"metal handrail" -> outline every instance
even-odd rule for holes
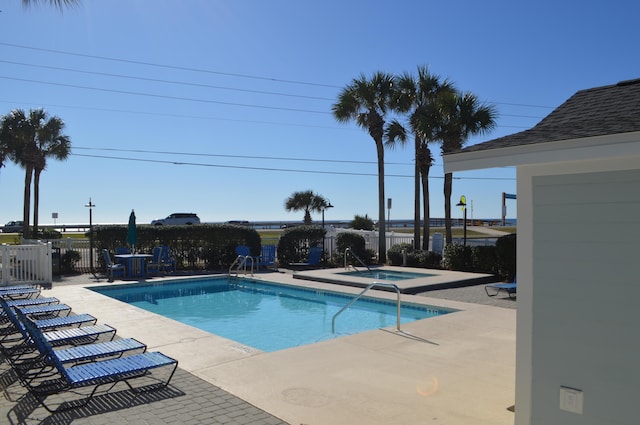
[[[400,330],[401,310],[400,295],[400,291],[397,285],[390,283],[374,282],[369,285],[360,293],[356,296],[346,305],[333,316],[332,321],[332,333],[335,333],[335,321],[338,315],[339,315],[345,310],[358,300],[362,295],[372,288],[376,286],[390,287],[394,288],[397,294],[397,323],[396,327],[399,332]]]
[[[353,251],[350,246],[349,247],[345,249],[344,256],[344,268],[346,269],[348,268],[347,263],[347,254],[349,253],[361,264],[365,267],[366,267],[369,272],[371,272],[371,271],[370,267],[363,262]],[[355,266],[352,267],[357,270]]]
[[[241,267],[243,268],[245,275],[247,270],[247,259],[251,259],[251,274],[253,277],[254,271],[253,273],[254,267],[254,261],[253,257],[249,256],[238,255],[234,261],[230,266],[228,273],[229,278],[234,266],[238,265],[235,270],[236,272],[236,278]]]

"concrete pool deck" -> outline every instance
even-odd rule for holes
[[[150,350],[158,350],[179,360],[179,369],[211,384],[210,391],[216,393],[221,389],[274,417],[252,420],[240,417],[227,421],[220,420],[212,413],[198,421],[179,420],[174,423],[281,423],[276,418],[291,424],[409,424],[426,423],[460,425],[483,424],[492,425],[513,424],[513,413],[506,409],[514,404],[515,378],[515,309],[403,294],[402,301],[452,308],[460,311],[403,325],[400,334],[393,327],[271,353],[265,353],[156,315],[88,290],[84,286],[105,285],[105,280],[95,284],[90,276],[86,275],[75,284],[55,285],[43,294],[57,297],[78,312],[86,312],[117,328],[120,336],[137,338],[148,345]],[[256,279],[356,294],[362,289],[296,279],[289,273],[256,274]],[[189,375],[184,373],[185,378],[174,385],[179,393],[190,394]],[[397,296],[393,293],[372,290],[371,294],[392,300]],[[131,409],[131,422],[136,422],[135,409]],[[119,413],[126,418],[128,408]],[[194,387],[205,391],[200,383]]]

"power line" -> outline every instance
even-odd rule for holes
[[[208,70],[202,69],[154,63],[130,60],[108,57],[93,55],[69,52],[57,50],[40,48],[15,44],[0,42],[1,45],[17,48],[33,50],[72,56],[89,58],[117,62],[126,63],[171,69],[202,73],[230,76],[235,77],[293,84],[315,86],[322,87],[337,88],[339,89],[343,87],[331,85],[291,80],[280,79],[242,74]]]
[[[194,166],[218,168],[281,172],[300,173],[313,174],[358,176],[373,177],[377,177],[377,173],[363,173],[315,170],[288,169],[280,168],[241,166],[188,162],[164,160],[160,160],[98,155],[76,154],[70,153],[74,156],[116,160],[137,162],[154,163],[185,166]],[[452,177],[457,180],[485,180],[508,181],[515,181],[515,178],[467,177],[457,177]],[[385,177],[414,178],[414,175],[385,174]],[[442,179],[445,177],[437,176],[429,176],[432,178]]]
[[[318,100],[332,101],[335,99],[321,97],[300,95],[276,92],[263,91],[221,86],[187,82],[158,79],[146,77],[139,77],[119,74],[80,70],[68,68],[57,67],[42,65],[37,65],[11,61],[0,60],[0,63],[17,64],[17,65],[63,71],[94,75],[113,77],[142,81],[155,82],[204,88],[208,88],[224,90],[244,92],[249,93],[291,97]]]
[[[235,106],[287,111],[294,112],[302,112],[328,115],[332,113],[325,111],[318,111],[293,108],[289,108],[270,106],[245,104],[230,102],[217,101],[208,99],[187,98],[183,97],[164,95],[128,91],[112,89],[100,88],[61,83],[57,83],[35,80],[4,76],[0,76],[0,78],[10,80],[28,82],[49,85],[98,91],[123,94],[166,99],[218,104],[230,106]]]

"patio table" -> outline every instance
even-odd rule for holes
[[[146,277],[147,275],[146,261],[153,256],[149,254],[118,254],[114,256],[116,262],[120,263],[125,265],[125,278],[133,278]]]

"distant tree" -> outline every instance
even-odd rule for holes
[[[34,185],[34,223],[37,233],[37,222],[39,195],[39,181],[41,172],[46,168],[46,158],[66,159],[70,151],[70,143],[69,138],[61,133],[65,125],[59,117],[50,117],[43,109],[32,109],[27,117],[25,110],[17,109],[2,118],[0,125],[0,150],[4,152],[4,155],[25,169],[24,203],[23,208],[23,234],[26,239],[30,236],[29,227],[31,192],[32,181]]]
[[[330,203],[325,198],[318,194],[315,194],[312,190],[295,192],[285,201],[285,207],[286,211],[298,211],[303,210],[305,213],[303,223],[309,225],[312,223],[311,212],[319,212]]]
[[[350,223],[350,227],[357,230],[374,230],[375,226],[374,221],[365,214],[365,216],[355,215],[354,220]]]
[[[439,109],[439,120],[437,137],[442,143],[442,153],[446,154],[460,149],[471,135],[482,134],[494,128],[496,124],[496,112],[494,106],[481,103],[476,96],[469,92],[462,93],[458,92],[452,93],[447,92],[441,94],[438,99]],[[452,173],[445,173],[444,179],[445,217],[446,244],[452,244],[451,213]]]
[[[355,121],[358,126],[366,130],[375,142],[377,154],[378,172],[378,223],[379,239],[378,254],[380,263],[386,263],[385,187],[384,182],[384,146],[385,118],[388,112],[393,109],[392,98],[394,87],[394,78],[391,74],[376,72],[369,80],[364,74],[355,79],[340,92],[337,103],[333,105],[332,110],[335,119],[340,122]]]

